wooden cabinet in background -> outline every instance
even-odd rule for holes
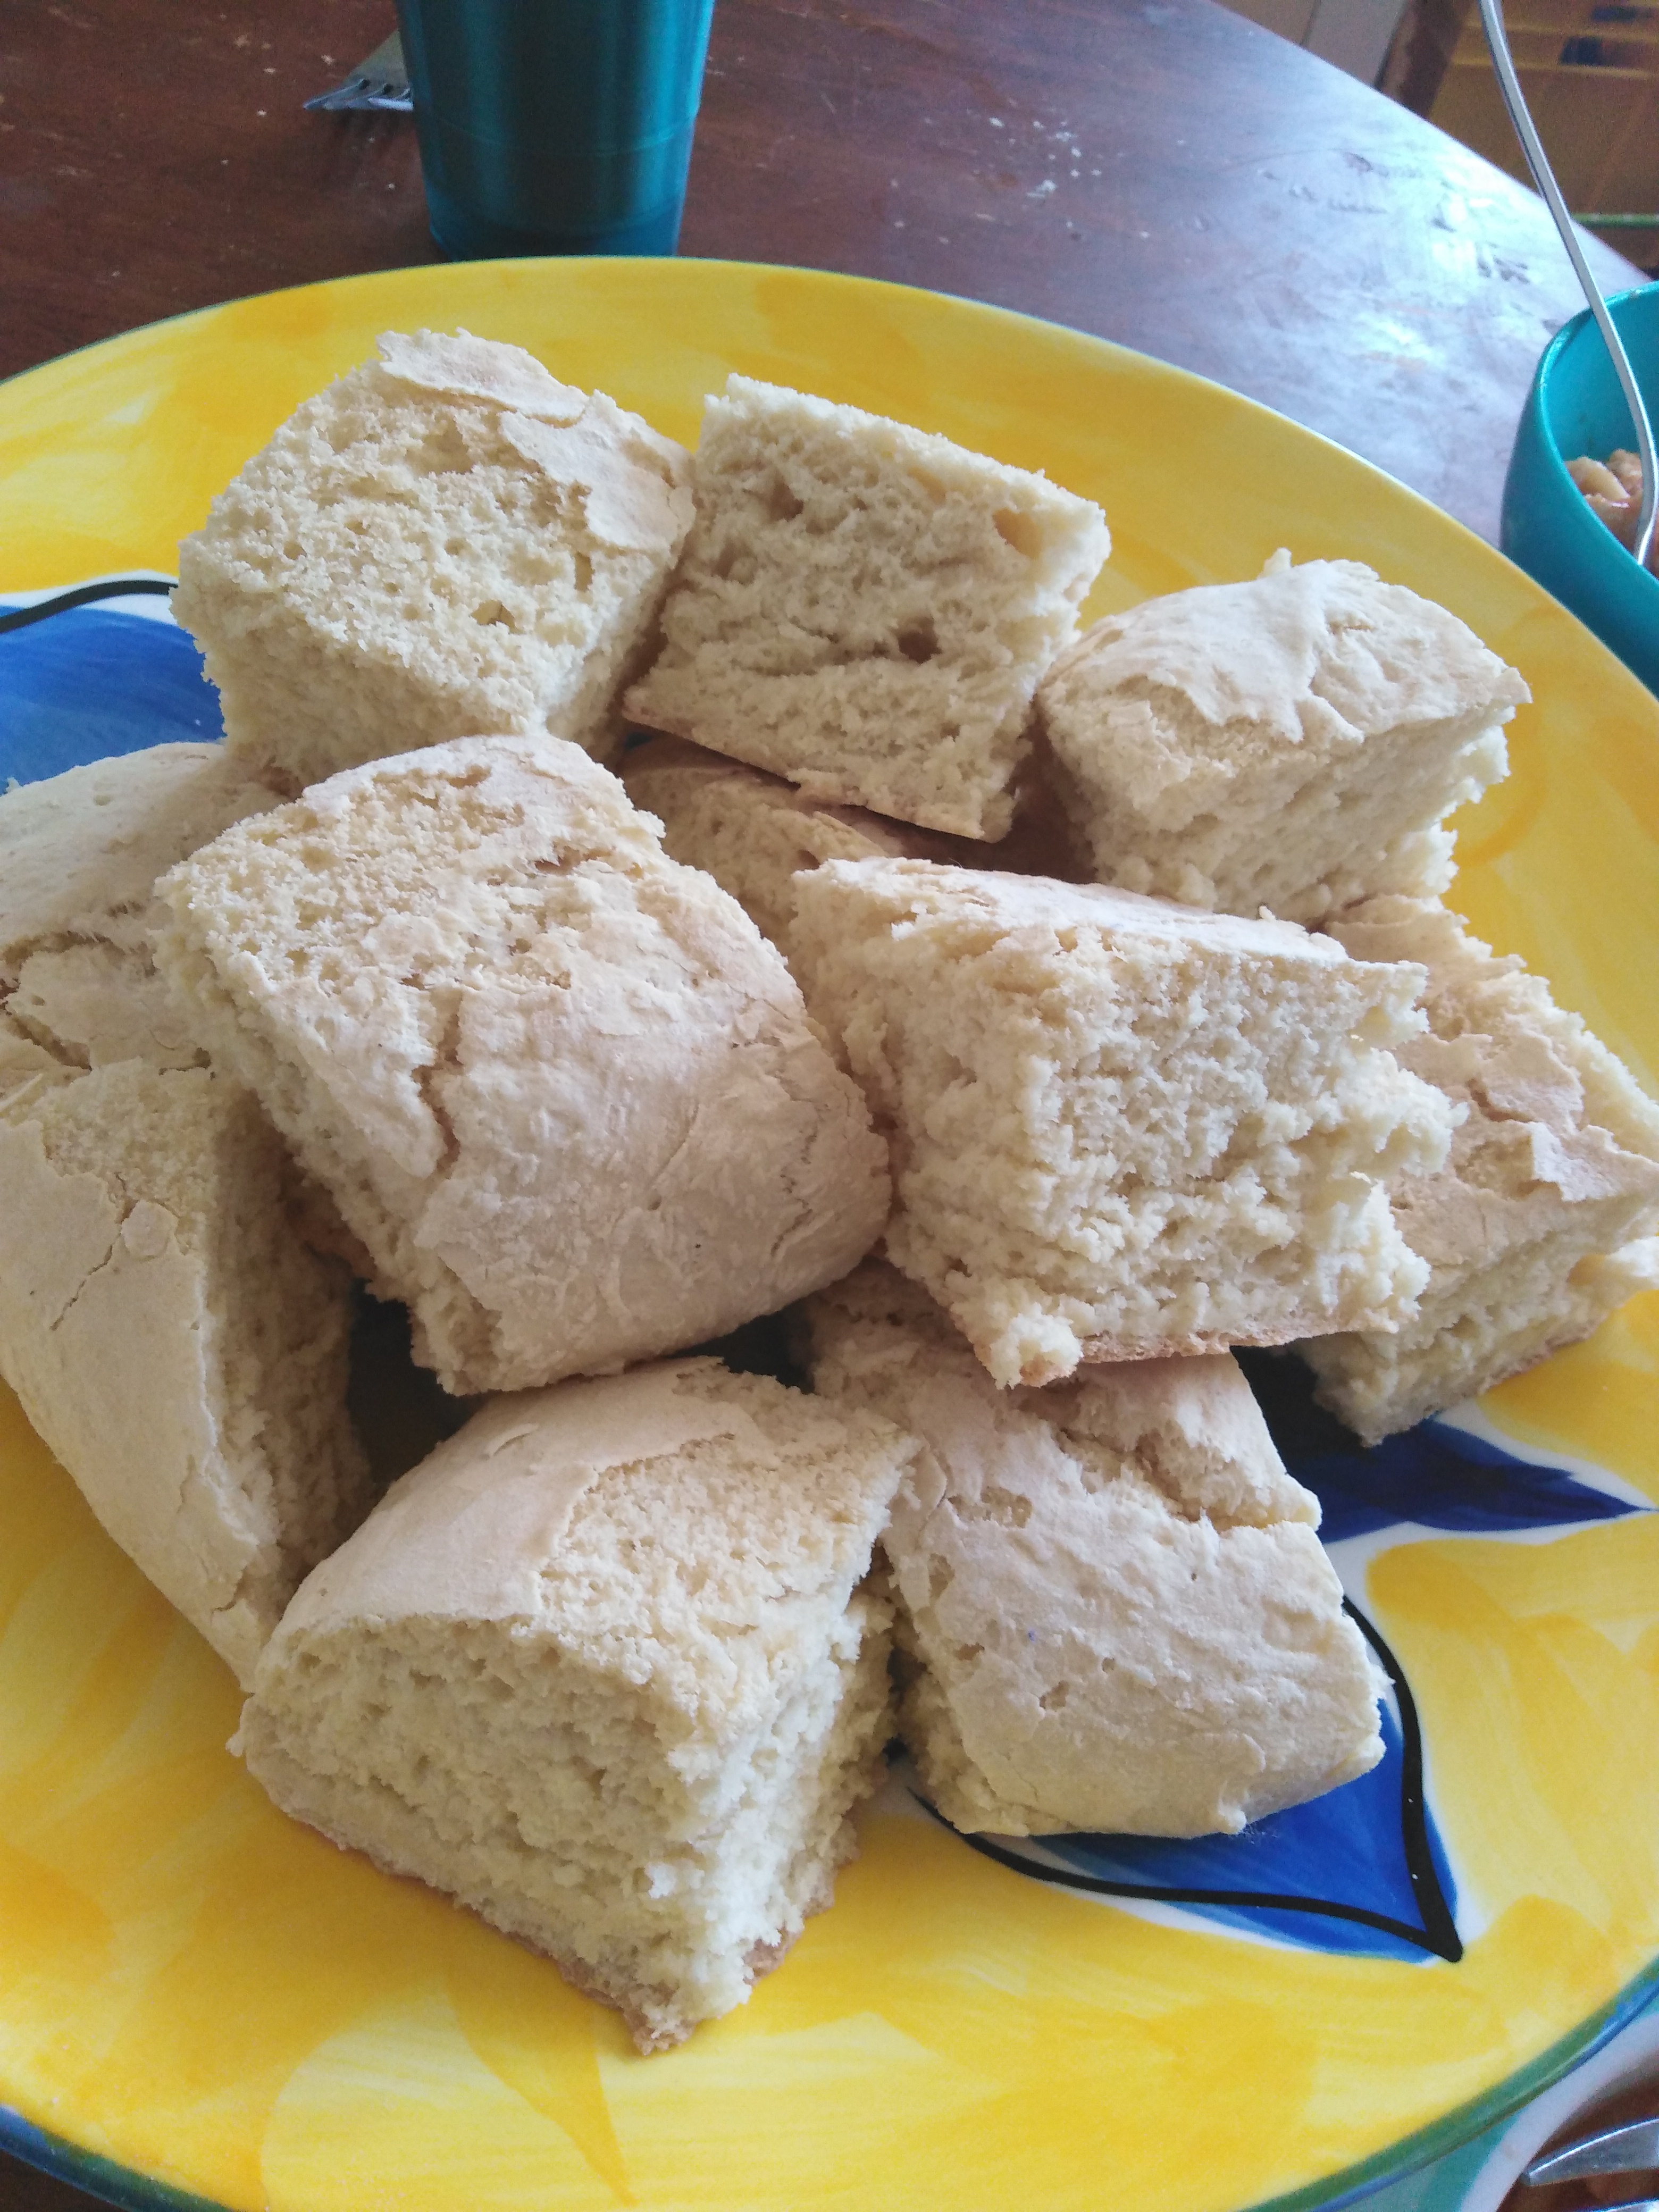
[[[1659,6],[1648,0],[1507,0],[1506,25],[1513,58],[1537,128],[1569,205],[1580,216],[1598,213],[1649,216],[1659,213]],[[1383,89],[1523,182],[1530,179],[1497,83],[1474,0],[1411,0],[1382,77]],[[1609,231],[1609,240],[1639,260],[1659,258],[1659,227],[1651,232]]]

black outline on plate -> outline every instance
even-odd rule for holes
[[[71,588],[46,599],[0,613],[0,633],[22,629],[48,617],[104,599],[145,594],[167,595],[175,588],[173,581],[151,577],[113,578]]]
[[[1428,1838],[1420,1722],[1401,1664],[1374,1626],[1352,1601],[1344,1598],[1344,1610],[1352,1619],[1389,1675],[1399,1710],[1402,1741],[1401,1824],[1407,1873],[1422,1923],[1417,1927],[1360,1906],[1292,1895],[1130,1884],[1034,1862],[980,1835],[957,1831],[919,1791],[911,1793],[933,1818],[977,1852],[1009,1869],[1034,1879],[1097,1894],[1164,1903],[1304,1912],[1370,1926],[1454,1965],[1462,1959],[1464,1948],[1435,1868]]]

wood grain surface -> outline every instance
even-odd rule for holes
[[[1532,364],[1551,331],[1579,305],[1570,271],[1538,199],[1406,110],[1206,0],[719,0],[682,251],[852,270],[987,299],[1109,337],[1231,384],[1364,454],[1492,537],[1504,463]],[[179,310],[274,287],[431,258],[412,128],[405,118],[306,115],[300,101],[345,71],[388,27],[387,0],[288,0],[184,12],[168,0],[0,0],[0,374]],[[1630,265],[1599,245],[1592,253],[1606,283],[1635,282]]]
[[[1512,431],[1538,351],[1579,300],[1540,202],[1410,112],[1206,0],[719,0],[682,251],[848,270],[984,299],[1112,338],[1229,384],[1363,453],[1491,538]],[[0,0],[0,374],[155,319],[258,290],[432,259],[412,126],[404,118],[307,115],[300,102],[343,74],[390,28],[390,0],[267,0],[185,9],[173,0]],[[92,2198],[0,2157],[0,2212],[73,2212]],[[1602,246],[1591,252],[1608,285],[1636,282],[1637,272]]]

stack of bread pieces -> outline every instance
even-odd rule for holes
[[[1349,562],[1273,561],[1257,580],[1177,594],[1078,631],[1109,538],[1092,502],[927,433],[734,375],[690,453],[509,345],[398,335],[280,427],[182,547],[176,606],[222,694],[226,744],[139,752],[0,798],[0,1368],[111,1534],[226,1658],[249,1693],[234,1747],[279,1807],[536,1945],[656,2050],[738,2003],[824,1903],[896,1733],[932,1805],[965,1831],[1224,1833],[1364,1773],[1382,1754],[1376,1674],[1317,1536],[1318,1504],[1284,1468],[1230,1347],[1298,1345],[1342,1417],[1380,1437],[1585,1332],[1650,1274],[1659,1205],[1659,1111],[1541,984],[1471,941],[1446,908],[1452,811],[1504,771],[1504,726],[1525,687],[1453,617]],[[363,1296],[406,1310],[413,1352],[454,1410],[387,1487],[349,1369]],[[787,1313],[794,1383],[717,1356],[729,1332]]]

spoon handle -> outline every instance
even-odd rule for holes
[[[1642,494],[1633,556],[1645,567],[1655,533],[1656,507],[1659,501],[1659,465],[1656,461],[1653,431],[1626,350],[1583,252],[1578,236],[1535,130],[1509,49],[1500,0],[1479,0],[1481,18],[1504,100],[1539,190],[1546,202],[1611,356],[1635,425],[1642,472]]]

